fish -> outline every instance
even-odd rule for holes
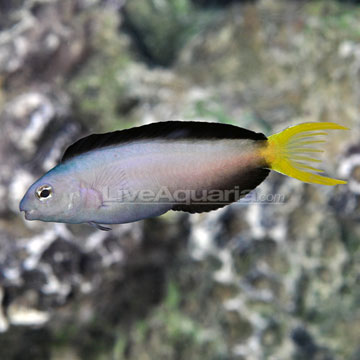
[[[316,155],[324,151],[317,146],[324,143],[325,130],[348,130],[343,125],[327,122],[311,122],[299,124],[267,137],[263,134],[230,124],[190,121],[165,121],[102,134],[92,134],[77,141],[66,149],[59,164],[53,168],[31,185],[20,202],[20,211],[25,213],[25,219],[75,224],[87,223],[101,230],[111,230],[105,225],[128,223],[159,216],[171,210],[199,213],[215,210],[235,202],[245,196],[265,180],[272,170],[307,183],[333,186],[347,182],[321,175],[322,170],[313,166],[313,162],[320,162]]]

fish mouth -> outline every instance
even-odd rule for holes
[[[30,208],[30,210],[28,206],[28,205],[25,200],[25,196],[20,203],[19,208],[20,212],[24,212],[25,214],[25,219],[28,220],[34,220],[35,218],[35,210]]]
[[[34,220],[36,219],[36,215],[35,210],[21,210],[25,212],[25,219],[28,220]]]
[[[29,212],[29,210],[26,205],[25,196],[24,197],[21,201],[19,205],[19,208],[20,212],[23,212],[24,210],[25,214],[28,210]]]

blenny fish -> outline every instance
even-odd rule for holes
[[[320,162],[314,155],[323,151],[315,146],[324,142],[322,136],[328,134],[323,130],[334,129],[348,129],[343,126],[330,122],[304,123],[290,127],[279,133],[269,136],[232,125],[217,123],[178,121],[168,121],[102,134],[95,134],[82,138],[70,146],[65,152],[59,164],[30,186],[20,203],[20,211],[25,211],[25,219],[78,224],[88,223],[102,230],[110,230],[103,224],[117,224],[133,222],[143,219],[158,216],[170,210],[176,210],[197,213],[211,211],[237,201],[265,180],[271,170],[281,173],[307,183],[327,185],[345,184],[346,181],[329,178],[318,174],[321,170],[309,165],[309,162]]]

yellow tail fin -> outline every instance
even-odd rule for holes
[[[304,182],[328,185],[346,184],[346,181],[334,179],[316,174],[315,172],[322,172],[322,170],[313,167],[307,164],[307,162],[320,162],[322,161],[313,157],[314,154],[324,152],[314,147],[310,147],[307,145],[317,145],[326,141],[316,137],[322,135],[327,135],[327,133],[319,130],[338,129],[347,130],[348,128],[342,126],[334,123],[326,122],[315,123],[309,122],[290,127],[279,133],[273,135],[268,138],[267,145],[262,154],[269,165],[271,169]]]

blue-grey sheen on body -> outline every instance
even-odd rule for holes
[[[53,221],[75,223],[91,222],[105,224],[126,223],[160,215],[171,209],[174,204],[157,202],[144,202],[133,196],[145,190],[150,194],[158,194],[166,188],[171,195],[177,190],[208,190],[220,188],[223,181],[237,173],[257,165],[253,158],[255,144],[254,140],[227,140],[177,141],[169,142],[165,140],[139,141],[119,145],[92,151],[78,156],[54,168],[32,186],[34,191],[42,182],[52,185],[55,197],[58,191],[62,191],[65,184],[68,194],[64,201],[63,212],[58,211],[62,204],[57,204],[56,212],[51,211],[50,205],[47,213],[47,221]],[[37,209],[25,213],[28,220],[37,219]],[[26,209],[26,198],[22,207]]]

